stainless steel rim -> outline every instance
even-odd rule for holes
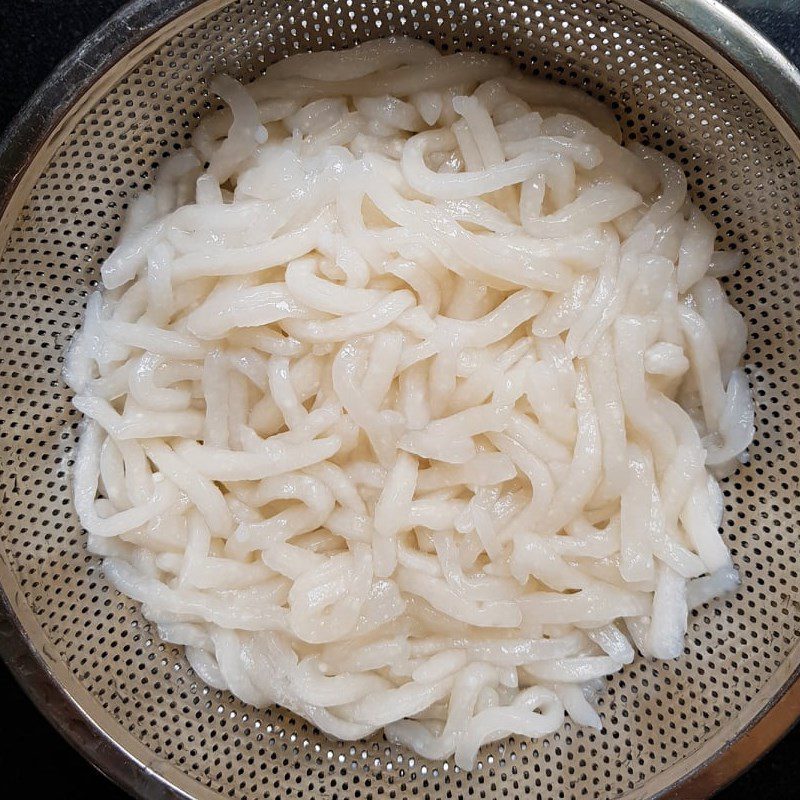
[[[27,632],[38,624],[19,591],[6,593],[2,586],[17,586],[0,550],[0,654],[30,698],[51,723],[87,760],[132,795],[142,798],[214,798],[218,796],[165,761],[153,758],[142,744],[117,728],[112,717],[89,716],[84,709],[82,687],[55,656],[36,650]],[[53,72],[11,124],[0,141],[0,220],[37,153],[56,135],[69,110],[114,65],[182,15],[205,4],[205,0],[132,0],[84,41]],[[704,56],[745,83],[750,91],[763,98],[762,106],[779,129],[800,136],[800,71],[749,24],[714,0],[625,0],[626,4],[657,22],[690,33],[688,39]],[[791,674],[770,700],[733,741],[659,796],[682,797],[681,787],[702,785],[703,796],[731,781],[781,737],[796,719],[798,670]],[[758,727],[762,731],[757,745],[742,759],[751,735]]]

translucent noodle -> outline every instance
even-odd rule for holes
[[[344,51],[300,54],[272,65],[250,86],[218,75],[208,85],[224,106],[201,121],[190,146],[160,166],[154,188],[133,201],[117,247],[101,268],[104,290],[89,297],[83,325],[66,356],[65,376],[84,421],[73,470],[74,505],[109,581],[139,603],[164,640],[182,645],[199,680],[257,706],[280,703],[336,738],[359,739],[378,729],[424,756],[471,768],[484,744],[509,735],[543,737],[571,722],[595,730],[604,723],[593,704],[599,678],[624,670],[639,653],[666,660],[682,655],[690,610],[736,588],[738,576],[720,528],[725,503],[718,481],[743,462],[754,431],[755,409],[743,360],[746,327],[715,278],[741,267],[735,252],[714,252],[715,228],[690,201],[682,168],[658,152],[622,141],[615,116],[588,95],[553,82],[517,77],[504,59],[476,53],[441,54],[427,43],[393,37]]]

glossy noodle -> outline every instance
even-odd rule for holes
[[[635,655],[665,659],[681,656],[690,609],[737,586],[738,579],[720,529],[724,501],[717,480],[734,470],[753,437],[753,400],[741,364],[747,332],[715,276],[737,268],[733,254],[714,252],[715,228],[690,201],[682,170],[655,150],[621,146],[617,121],[600,103],[570,88],[518,77],[503,59],[481,54],[442,55],[423,42],[388,38],[338,53],[303,54],[281,61],[248,87],[221,75],[208,87],[222,102],[199,125],[191,147],[164,162],[153,189],[135,199],[116,250],[102,265],[103,290],[89,297],[85,320],[68,353],[65,375],[85,420],[74,466],[74,504],[110,582],[137,602],[165,640],[181,645],[199,678],[254,705],[282,704],[336,738],[357,739],[378,729],[424,756],[472,767],[482,745],[510,734],[540,738],[565,724],[602,726],[593,704],[602,677],[623,669]]]

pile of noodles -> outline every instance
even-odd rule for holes
[[[444,56],[420,41],[374,41],[349,51],[301,54],[275,64],[247,88],[222,75],[210,87],[224,102],[199,125],[191,147],[163,163],[155,186],[129,209],[119,245],[101,268],[105,291],[92,295],[64,372],[85,418],[73,474],[75,506],[106,575],[120,591],[139,602],[163,639],[181,645],[200,679],[257,706],[280,703],[337,738],[358,739],[377,729],[425,756],[471,767],[481,745],[512,733],[535,737],[557,730],[568,716],[579,725],[602,725],[591,701],[606,677],[641,654],[665,660],[681,655],[689,610],[738,584],[719,528],[724,503],[716,478],[732,470],[753,436],[753,404],[741,363],[746,329],[716,279],[740,264],[734,253],[714,251],[715,228],[689,200],[683,170],[658,152],[633,144],[622,148],[616,121],[600,104],[572,89],[519,77],[502,58],[466,53]]]

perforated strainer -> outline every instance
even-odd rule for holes
[[[477,0],[243,0],[235,3],[141,0],[124,9],[65,63],[13,126],[0,150],[0,317],[3,333],[0,373],[1,498],[0,575],[7,617],[0,616],[0,648],[27,689],[64,734],[106,772],[139,796],[208,798],[599,797],[704,796],[762,750],[797,715],[798,691],[791,689],[800,664],[797,547],[800,495],[797,483],[800,407],[800,297],[798,239],[800,232],[800,75],[760,37],[712,0],[596,0]],[[258,711],[199,682],[177,648],[160,643],[133,603],[110,588],[86,549],[70,498],[69,473],[77,420],[59,376],[64,345],[78,324],[102,259],[111,251],[129,198],[149,184],[160,161],[183,144],[208,104],[206,78],[218,71],[252,78],[270,62],[296,50],[338,48],[394,32],[427,39],[445,51],[472,49],[503,53],[527,72],[582,87],[614,108],[626,136],[662,149],[684,166],[694,200],[717,224],[720,243],[745,252],[748,263],[725,286],[751,329],[747,365],[757,402],[757,431],[749,465],[726,482],[725,533],[744,581],[738,594],[692,614],[685,656],[673,663],[639,660],[610,680],[599,702],[606,727],[601,734],[571,727],[535,743],[517,736],[483,751],[473,773],[421,759],[377,737],[353,744],[333,742],[279,707]]]

